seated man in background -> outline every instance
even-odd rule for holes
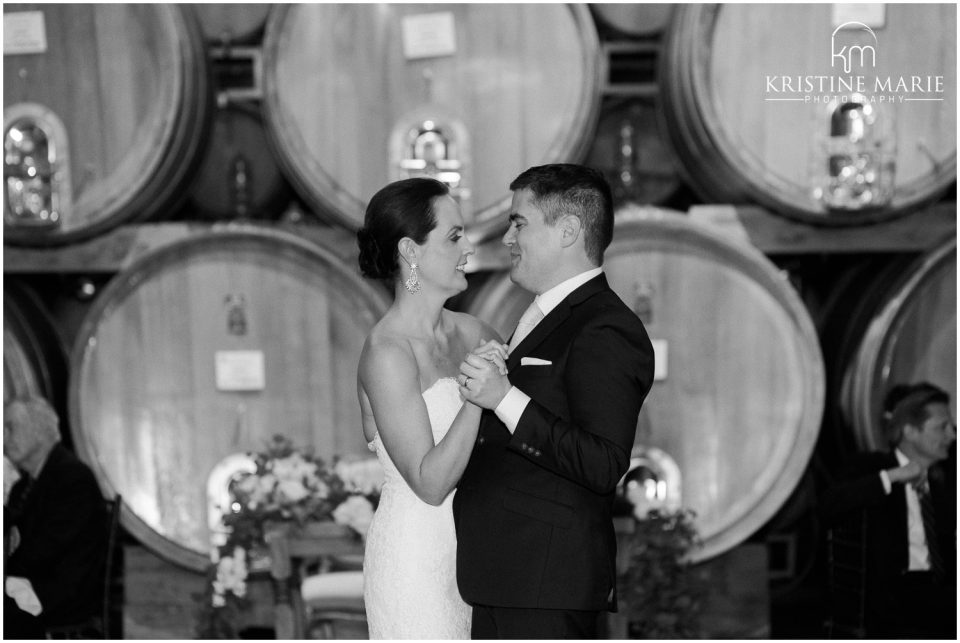
[[[4,511],[5,559],[3,638],[43,638],[49,628],[79,625],[100,614],[103,597],[103,573],[108,533],[105,503],[92,471],[73,454],[60,444],[59,418],[49,403],[40,397],[15,398],[5,403],[3,449],[5,456],[20,470],[21,478],[11,491],[8,504]]]
[[[884,429],[892,451],[858,454],[826,498],[825,509],[830,520],[838,522],[864,511],[866,516],[865,539],[866,568],[864,628],[867,638],[956,638],[956,458],[950,454],[956,439],[956,429],[949,407],[949,394],[926,382],[893,387],[885,400]]]

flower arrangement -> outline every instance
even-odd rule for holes
[[[234,625],[249,604],[246,598],[246,581],[252,566],[265,557],[264,528],[265,523],[287,521],[301,525],[313,521],[330,521],[350,527],[360,539],[364,536],[373,516],[383,479],[382,469],[375,459],[335,458],[332,467],[308,450],[299,450],[283,435],[274,435],[264,452],[251,454],[256,470],[237,473],[230,481],[230,506],[222,518],[226,541],[214,547],[206,591],[203,595],[197,627],[198,638],[236,638]]]
[[[663,511],[654,508],[636,522],[628,544],[628,562],[626,571],[620,575],[619,584],[630,623],[629,630],[630,638],[662,639],[667,638],[699,638],[700,630],[699,618],[706,593],[704,582],[696,569],[684,559],[692,548],[699,544],[699,538],[693,523],[694,514],[691,510]]]

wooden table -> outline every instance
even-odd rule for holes
[[[274,617],[277,639],[304,639],[305,609],[300,589],[301,577],[300,566],[305,561],[318,558],[321,562],[321,571],[328,569],[332,557],[343,556],[362,556],[364,546],[362,541],[350,528],[331,522],[315,522],[300,526],[288,523],[270,523],[265,526],[265,540],[269,549],[271,562],[271,573],[274,589]]]

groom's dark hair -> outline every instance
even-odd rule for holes
[[[534,204],[543,211],[546,223],[553,225],[562,215],[571,214],[579,218],[584,235],[586,253],[591,262],[598,266],[602,265],[604,252],[612,240],[614,219],[612,193],[609,185],[601,172],[585,166],[573,164],[549,164],[529,168],[514,179],[509,188],[514,191],[528,189],[534,194]]]

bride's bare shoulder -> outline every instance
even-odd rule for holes
[[[456,325],[457,331],[466,341],[471,346],[475,346],[478,342],[483,341],[492,340],[502,342],[502,339],[497,331],[484,321],[468,313],[449,311],[454,324]]]
[[[387,371],[400,372],[405,372],[409,370],[417,371],[416,362],[413,351],[407,338],[391,329],[388,325],[377,324],[367,337],[360,355],[359,366],[359,375],[362,380],[367,380],[370,373]]]

